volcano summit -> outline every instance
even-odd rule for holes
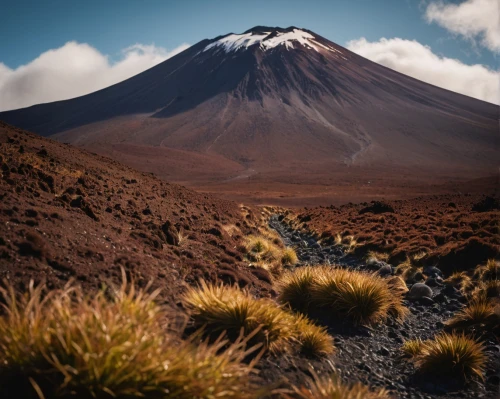
[[[498,134],[498,106],[448,91],[419,81],[367,60],[309,30],[292,27],[286,29],[258,26],[240,34],[230,34],[199,42],[183,52],[144,72],[118,84],[82,97],[0,113],[0,119],[25,129],[110,156],[135,167],[203,190],[220,192],[231,198],[250,197],[258,202],[279,201],[313,201],[326,196],[330,198],[352,195],[364,196],[413,194],[495,174],[500,156],[500,138]]]

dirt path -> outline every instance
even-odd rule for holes
[[[459,292],[446,289],[442,286],[431,287],[433,291],[433,301],[424,303],[405,301],[405,305],[409,307],[410,313],[402,325],[390,320],[387,324],[372,329],[364,328],[353,328],[348,325],[328,325],[329,330],[334,337],[337,351],[332,360],[339,375],[346,381],[359,381],[374,387],[383,387],[391,391],[395,397],[414,398],[498,398],[500,374],[500,345],[490,337],[484,341],[489,360],[487,365],[486,382],[471,382],[464,388],[451,384],[445,384],[441,381],[419,380],[415,377],[413,365],[401,358],[400,347],[405,340],[419,338],[424,340],[431,338],[444,328],[443,322],[450,318],[456,311],[462,308],[465,299]],[[295,231],[276,215],[271,217],[269,225],[279,233],[285,245],[295,247],[299,260],[299,266],[310,264],[336,264],[359,270],[374,271],[373,267],[368,266],[365,262],[345,253],[340,247],[333,245],[323,245],[310,234]],[[434,267],[433,273],[439,275],[440,271]],[[431,274],[432,270],[427,269],[427,273]]]

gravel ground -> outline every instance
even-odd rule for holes
[[[405,300],[405,305],[409,307],[410,313],[402,325],[389,319],[387,324],[372,329],[366,328],[354,328],[346,324],[328,323],[328,327],[334,338],[338,350],[332,360],[339,375],[346,381],[360,381],[373,387],[384,387],[392,392],[395,397],[412,398],[500,398],[500,344],[497,337],[483,337],[488,359],[485,381],[471,381],[464,386],[428,378],[424,380],[417,378],[412,364],[401,357],[400,347],[405,340],[419,338],[424,340],[432,337],[443,330],[444,324],[467,300],[457,291],[444,288],[439,282],[440,269],[429,268],[427,274],[437,276],[438,286],[432,286],[432,300],[413,301]],[[373,265],[367,265],[364,261],[344,253],[340,247],[333,245],[322,245],[311,234],[297,231],[286,224],[282,216],[275,215],[270,218],[270,227],[279,233],[285,245],[295,247],[299,260],[298,266],[320,264],[335,264],[358,270],[374,270]],[[395,273],[393,267],[389,273]]]

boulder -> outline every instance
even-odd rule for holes
[[[415,283],[411,288],[408,293],[408,298],[413,300],[417,300],[421,299],[424,297],[432,298],[433,292],[431,288],[425,284],[421,283]]]

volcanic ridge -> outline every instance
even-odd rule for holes
[[[82,97],[0,113],[0,119],[45,136],[86,148],[166,179],[238,200],[245,198],[256,203],[310,204],[343,201],[354,195],[360,199],[383,195],[395,198],[429,193],[452,192],[451,186],[469,181],[496,175],[500,144],[498,132],[498,106],[464,96],[418,81],[365,59],[309,30],[292,27],[286,29],[258,26],[240,34],[230,34],[199,42],[181,53],[150,69],[121,83]]]

